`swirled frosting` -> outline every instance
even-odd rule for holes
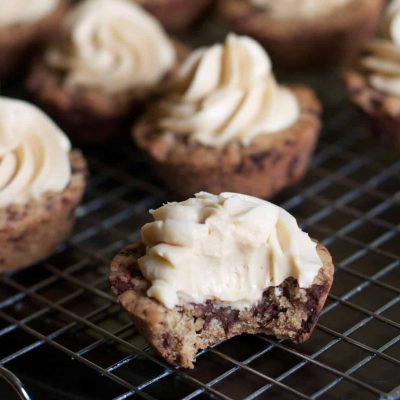
[[[60,0],[0,0],[0,27],[4,27],[22,23],[30,23],[35,22],[49,15],[56,7]]]
[[[342,7],[353,0],[250,0],[253,5],[266,10],[278,18],[304,18],[315,17],[328,14],[335,12],[338,8]]]
[[[193,53],[179,71],[172,94],[161,103],[159,124],[162,131],[176,134],[187,135],[192,139],[204,145],[219,147],[232,140],[238,140],[248,145],[254,137],[261,134],[273,133],[291,126],[299,118],[299,107],[296,96],[288,89],[277,85],[273,74],[270,60],[264,49],[253,39],[230,34],[224,44],[218,44],[208,48],[199,49]]]
[[[211,300],[238,308],[250,307],[260,300],[265,289],[271,286],[277,286],[290,276],[296,278],[300,286],[305,288],[310,286],[322,266],[322,262],[316,250],[316,244],[299,227],[295,219],[283,209],[268,202],[249,196],[232,193],[224,193],[217,195],[202,192],[195,195],[195,197],[179,203],[169,203],[156,210],[150,211],[155,221],[142,226],[142,240],[146,246],[146,255],[139,259],[139,266],[143,275],[151,284],[147,294],[169,308],[186,301],[200,303]]]
[[[159,23],[141,8],[128,0],[86,0],[72,10],[65,22],[64,29],[65,39],[63,45],[50,49],[46,55],[47,63],[51,66],[66,72],[66,83],[74,86],[99,87],[110,92],[116,92],[138,87],[154,85],[168,72],[175,62],[175,50]]]
[[[31,104],[22,101],[0,97],[0,209],[15,203],[25,203],[33,199],[40,199],[42,195],[48,192],[62,192],[70,182],[71,170],[69,158],[70,144],[68,140],[61,130],[40,110]]]
[[[377,90],[387,94],[400,97],[400,0],[394,0],[389,5],[385,11],[382,24],[380,37],[372,40],[368,43],[365,49],[365,54],[361,59],[361,66],[366,72],[370,85]]]

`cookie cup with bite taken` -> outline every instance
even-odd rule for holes
[[[334,269],[331,256],[326,248],[312,239],[298,227],[296,220],[283,209],[263,200],[234,193],[211,194],[202,192],[185,201],[170,203],[150,212],[155,220],[143,226],[141,233],[141,240],[120,251],[112,261],[110,279],[112,289],[122,306],[132,318],[137,327],[147,340],[168,363],[186,368],[193,368],[196,352],[243,333],[271,335],[298,343],[304,342],[310,337],[331,287]]]

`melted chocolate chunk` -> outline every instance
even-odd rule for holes
[[[305,320],[303,322],[301,331],[298,336],[300,337],[302,333],[309,331],[315,322],[316,318],[318,317],[317,312],[317,306],[321,295],[326,289],[326,285],[312,285],[310,289],[307,290],[307,294],[308,300],[305,306],[309,317]]]
[[[203,304],[193,304],[195,311],[196,317],[201,317],[205,322],[205,327],[210,324],[213,319],[218,320],[221,324],[226,332],[228,332],[233,324],[238,321],[239,317],[239,311],[230,307],[219,307],[217,304],[210,300],[208,300]]]
[[[118,294],[119,295],[125,292],[130,290],[134,290],[136,286],[135,286],[134,282],[120,279],[117,278],[117,279],[112,282],[112,284],[115,288]]]

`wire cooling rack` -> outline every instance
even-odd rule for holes
[[[194,370],[175,369],[157,357],[137,331],[110,291],[108,281],[110,260],[121,247],[138,238],[141,225],[149,220],[147,210],[173,198],[165,192],[142,158],[130,144],[110,149],[85,151],[91,170],[91,178],[73,236],[53,257],[35,267],[0,277],[0,377],[0,399],[14,399],[16,391],[20,399],[94,399],[159,399],[280,399],[400,399],[400,159],[389,155],[376,145],[363,121],[349,104],[339,80],[331,75],[308,80],[317,90],[324,104],[324,127],[322,137],[308,174],[301,184],[280,194],[274,201],[292,213],[310,234],[324,243],[333,255],[336,267],[335,282],[312,338],[304,344],[297,346],[267,337],[242,335],[200,353]],[[216,37],[212,24],[205,28]]]

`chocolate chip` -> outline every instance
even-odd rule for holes
[[[382,103],[382,99],[380,97],[376,96],[372,96],[370,99],[370,103],[373,108],[375,109],[380,108]]]
[[[243,158],[237,166],[236,165],[235,172],[238,173],[239,173],[239,174],[244,172],[246,165],[245,161]]]
[[[6,211],[7,215],[7,220],[11,222],[14,222],[22,220],[27,214],[27,212],[25,211],[18,211],[14,209],[10,208],[9,207]]]
[[[272,164],[274,165],[278,163],[284,156],[279,152],[277,152],[273,155]]]
[[[363,89],[362,87],[353,87],[355,86],[348,88],[348,92],[350,96],[355,95],[360,93]]]
[[[266,158],[270,157],[271,153],[270,149],[262,152],[250,155],[251,160],[256,164],[258,164]]]
[[[300,160],[298,156],[296,156],[291,159],[291,160],[288,167],[288,176],[289,178],[293,178],[295,176],[296,170]]]
[[[296,141],[291,139],[286,139],[285,141],[285,145],[289,147],[294,146],[296,143]]]
[[[201,317],[205,322],[205,328],[214,320],[219,321],[226,333],[229,331],[233,324],[237,322],[239,318],[239,311],[230,307],[219,307],[215,305],[212,301],[208,300],[203,304],[193,304],[197,317]]]
[[[66,197],[62,197],[61,201],[63,206],[67,206],[71,204],[71,200],[70,199]]]
[[[139,258],[145,254],[145,247],[142,245],[138,246],[125,248],[118,253],[118,255],[127,258],[137,259]]]
[[[303,321],[301,330],[298,335],[299,337],[306,332],[309,332],[313,325],[314,325],[315,321],[318,316],[317,311],[317,307],[319,303],[319,300],[322,294],[326,289],[325,285],[312,285],[310,289],[307,290],[307,295],[308,299],[305,305],[305,309],[307,310],[308,315],[307,319]]]
[[[119,295],[129,290],[134,290],[135,288],[135,284],[131,281],[122,280],[117,278],[117,279],[112,281],[111,283],[112,285],[116,290],[118,294]]]
[[[169,346],[170,339],[170,335],[166,333],[164,334],[163,334],[161,339],[162,345],[164,348],[168,348]]]

